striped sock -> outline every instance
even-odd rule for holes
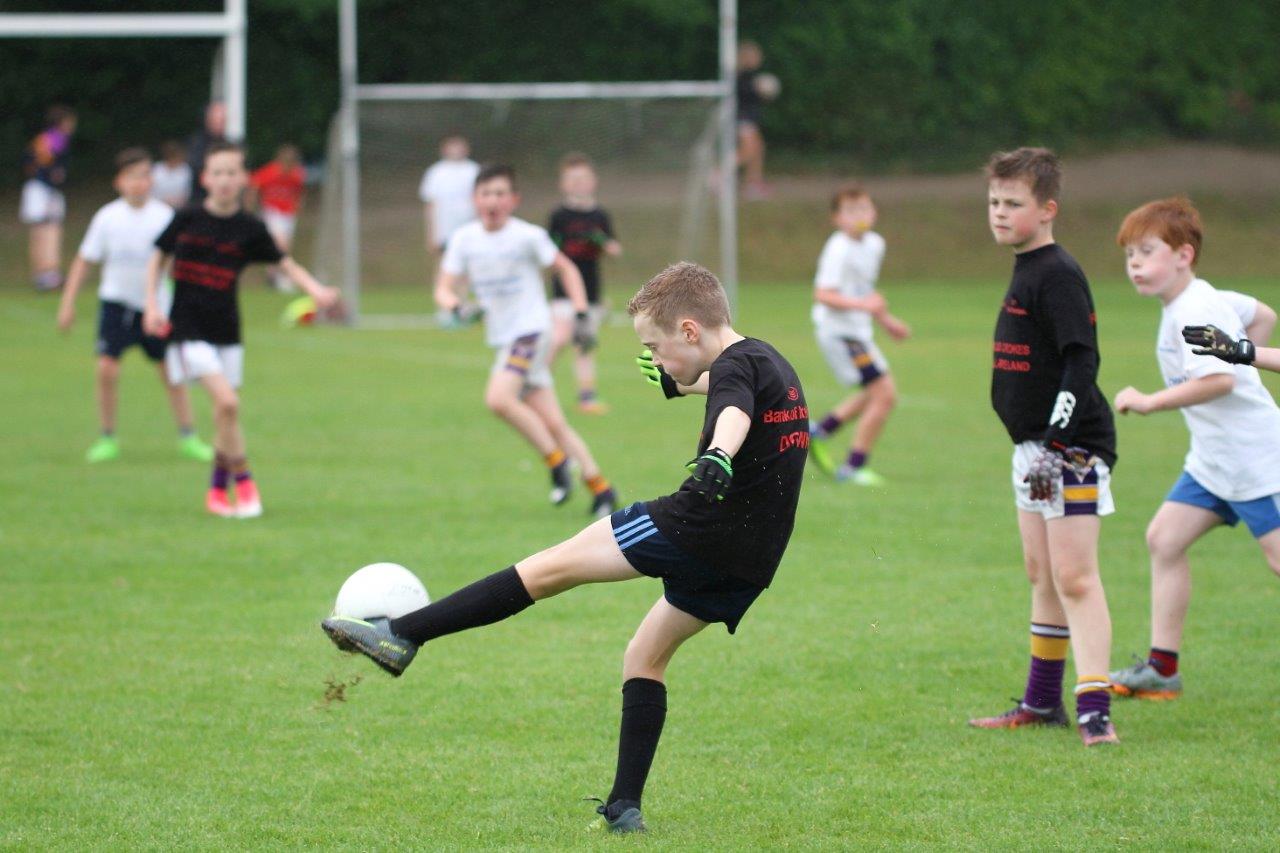
[[[1075,688],[1077,719],[1096,713],[1109,714],[1110,702],[1110,684],[1108,676],[1104,675],[1083,675],[1079,677]]]
[[[1026,689],[1024,694],[1023,705],[1032,710],[1048,713],[1062,702],[1062,683],[1069,644],[1070,633],[1067,627],[1032,622],[1031,627],[1031,658]]]
[[[1151,647],[1148,662],[1161,676],[1169,677],[1177,673],[1179,652]]]
[[[563,450],[558,449],[544,456],[544,460],[549,468],[554,468],[565,462],[567,457]]]
[[[602,475],[597,475],[592,477],[584,477],[583,480],[593,495],[598,495],[606,491],[610,488],[610,482]]]

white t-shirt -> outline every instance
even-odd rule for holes
[[[1192,354],[1193,347],[1184,342],[1181,331],[1184,326],[1213,324],[1234,337],[1242,336],[1245,327],[1233,305],[1204,280],[1196,279],[1174,301],[1164,307],[1157,342],[1157,357],[1166,385],[1171,387],[1189,380],[1217,374],[1234,374],[1236,384],[1231,394],[1181,410],[1191,434],[1191,445],[1183,467],[1210,492],[1227,501],[1247,501],[1280,493],[1280,410],[1262,383],[1257,370],[1251,366],[1229,364],[1213,357]]]
[[[459,227],[450,238],[441,267],[450,274],[467,276],[472,290],[484,311],[487,343],[491,346],[503,346],[524,335],[547,332],[551,321],[542,272],[555,260],[558,250],[545,229],[514,216],[498,231],[487,231],[478,220]]]
[[[877,233],[869,230],[857,241],[841,231],[836,231],[828,239],[820,256],[814,283],[817,288],[834,290],[844,297],[863,298],[874,292],[885,252],[885,240]],[[835,309],[816,302],[810,316],[820,332],[869,341],[872,337],[873,327],[871,314],[864,311]]]
[[[480,165],[470,159],[462,160],[441,160],[429,167],[424,174],[418,191],[422,203],[431,203],[435,238],[441,246],[446,245],[453,232],[476,217],[472,199],[475,180],[480,170]]]
[[[171,207],[155,199],[149,199],[137,209],[121,198],[102,207],[94,216],[79,249],[79,254],[88,261],[102,264],[101,280],[98,292],[100,299],[124,304],[139,311],[145,309],[146,269],[152,254],[156,251],[155,240],[166,229],[175,214]]]
[[[184,162],[176,166],[171,166],[161,160],[153,164],[151,172],[152,180],[152,197],[174,206],[183,206],[189,198],[191,189],[191,170],[189,165]]]
[[[1217,294],[1228,303],[1234,312],[1238,315],[1243,326],[1247,327],[1252,323],[1256,316],[1258,300],[1254,297],[1234,291],[1217,289]]]

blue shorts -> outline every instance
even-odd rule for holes
[[[96,354],[118,360],[129,347],[136,345],[141,347],[148,359],[154,362],[163,362],[167,344],[166,340],[144,334],[142,327],[142,312],[123,304],[111,301],[102,301],[100,305],[98,334],[96,342]]]
[[[640,574],[663,579],[665,599],[674,607],[702,621],[710,623],[723,622],[731,634],[735,632],[741,618],[764,589],[744,580],[723,574],[673,545],[655,526],[644,502],[637,502],[612,514],[611,519],[614,538],[626,559]]]
[[[1221,516],[1227,525],[1234,526],[1243,520],[1253,536],[1259,538],[1280,527],[1280,495],[1273,495],[1247,501],[1227,501],[1210,492],[1191,475],[1184,471],[1168,494],[1165,500],[1207,509]]]

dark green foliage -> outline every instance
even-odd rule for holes
[[[885,167],[948,165],[971,160],[992,148],[1036,141],[1069,148],[1167,136],[1269,144],[1280,130],[1280,57],[1271,48],[1280,36],[1280,6],[1193,0],[1103,4],[1082,0],[1033,5],[1004,0],[978,4],[943,0],[827,0],[785,3],[741,2],[741,34],[764,45],[767,67],[783,80],[783,96],[766,110],[766,127],[775,149],[813,164],[833,160]],[[713,0],[614,0],[598,3],[503,0],[477,16],[474,4],[365,0],[360,4],[361,76],[364,81],[498,81],[710,78],[716,76],[716,9]],[[206,96],[213,45],[209,41],[77,40],[0,40],[0,148],[15,156],[49,102],[60,98],[80,107],[83,119],[76,164],[84,171],[101,171],[117,147],[191,132]],[[327,121],[338,104],[336,0],[257,0],[250,4],[249,126],[252,158],[261,161],[280,140],[298,141],[311,159],[322,155]],[[212,11],[222,4],[209,0],[84,0],[59,4],[59,11]],[[3,11],[41,11],[38,0],[6,0]]]

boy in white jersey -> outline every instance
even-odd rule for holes
[[[1152,566],[1152,640],[1149,658],[1110,675],[1117,694],[1169,700],[1183,690],[1177,661],[1190,594],[1188,547],[1218,525],[1245,522],[1273,571],[1280,573],[1280,411],[1253,368],[1198,356],[1182,336],[1187,325],[1210,324],[1232,336],[1242,336],[1246,330],[1236,306],[1194,273],[1203,237],[1198,211],[1183,197],[1148,203],[1127,215],[1116,238],[1125,251],[1127,273],[1140,295],[1157,297],[1164,304],[1157,343],[1157,357],[1167,388],[1148,395],[1128,386],[1117,394],[1114,408],[1123,414],[1181,409],[1192,438],[1183,473],[1149,525],[1146,536]]]
[[[440,158],[424,172],[419,189],[419,197],[423,204],[426,249],[437,266],[450,237],[461,226],[474,220],[476,215],[472,198],[476,177],[480,170],[480,165],[470,158],[469,140],[460,135],[454,134],[442,138],[439,148]],[[460,303],[458,312],[442,312],[437,321],[444,328],[456,328],[475,318],[474,307]]]
[[[1219,291],[1220,296],[1227,297],[1245,325],[1245,336],[1238,339],[1232,337],[1227,332],[1212,325],[1190,325],[1183,328],[1182,332],[1185,342],[1195,347],[1193,354],[1214,356],[1228,363],[1249,365],[1275,372],[1280,372],[1280,348],[1265,346],[1277,319],[1275,311],[1250,297],[1230,291]]]
[[[857,184],[840,186],[831,200],[832,221],[837,230],[828,239],[818,262],[812,315],[819,347],[837,379],[846,386],[860,385],[862,389],[846,398],[811,427],[811,450],[816,464],[839,481],[871,486],[883,485],[884,479],[866,466],[871,451],[896,403],[896,388],[886,360],[873,341],[873,318],[897,341],[910,336],[908,325],[888,312],[888,303],[875,289],[885,250],[885,240],[873,230],[877,211],[867,191]],[[859,419],[846,461],[837,467],[822,439],[832,436],[846,422]]]
[[[117,459],[121,452],[115,435],[120,360],[127,349],[137,344],[156,367],[164,384],[180,435],[178,449],[183,456],[205,462],[212,460],[214,451],[195,434],[191,407],[185,386],[169,383],[164,366],[165,340],[145,334],[141,326],[146,294],[146,268],[156,239],[173,218],[173,209],[152,197],[151,156],[143,148],[129,148],[117,155],[114,185],[121,197],[103,207],[94,216],[71,267],[58,312],[58,327],[66,333],[74,324],[76,296],[88,273],[90,264],[103,264],[99,292],[100,306],[97,342],[97,396],[101,429],[100,436],[86,453],[86,461],[93,463]]]
[[[551,472],[551,501],[558,506],[567,501],[572,487],[570,459],[577,463],[593,498],[591,513],[600,518],[615,511],[616,494],[602,474],[585,443],[565,419],[554,391],[549,365],[552,322],[541,271],[553,267],[576,311],[574,343],[588,350],[594,343],[585,288],[575,263],[556,248],[546,230],[512,215],[519,202],[512,168],[496,164],[482,169],[475,179],[474,200],[479,219],[457,229],[449,239],[435,288],[435,299],[443,312],[456,312],[468,285],[484,311],[487,343],[498,352],[484,395],[488,409],[515,428],[542,456]]]

